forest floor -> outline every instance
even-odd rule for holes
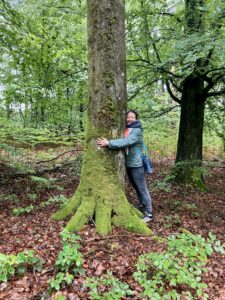
[[[79,177],[65,169],[61,172],[57,171],[50,174],[51,178],[58,178],[57,185],[63,187],[60,189],[37,189],[34,183],[30,181],[29,177],[20,177],[9,180],[0,186],[0,194],[4,200],[0,200],[0,252],[6,254],[16,254],[26,249],[33,249],[37,255],[45,261],[43,270],[39,272],[30,271],[19,277],[14,275],[8,282],[0,283],[0,299],[14,300],[41,299],[57,299],[58,293],[53,293],[50,297],[47,291],[48,285],[47,281],[52,277],[54,272],[53,268],[58,254],[62,247],[60,233],[67,221],[56,222],[51,219],[52,213],[58,210],[59,205],[54,203],[50,206],[42,207],[28,213],[15,216],[12,212],[14,208],[23,207],[30,205],[37,207],[40,203],[56,195],[62,194],[68,197],[74,194],[79,182]],[[167,237],[172,234],[177,234],[181,227],[186,229],[193,233],[207,237],[209,232],[214,233],[221,242],[225,241],[224,231],[225,227],[225,183],[224,168],[216,167],[210,167],[210,173],[205,177],[208,188],[208,192],[201,192],[185,186],[170,185],[164,180],[169,171],[172,161],[166,161],[155,163],[155,171],[148,179],[154,206],[154,220],[148,225],[158,236]],[[138,256],[144,253],[162,251],[164,245],[160,244],[151,237],[127,232],[122,229],[113,229],[111,236],[101,237],[95,233],[94,224],[88,224],[79,234],[81,238],[81,251],[84,258],[83,266],[86,271],[86,276],[100,276],[108,270],[112,271],[114,276],[129,284],[135,295],[124,299],[141,299],[141,289],[134,280],[132,276]],[[209,295],[209,299],[216,300],[225,299],[225,263],[224,256],[215,252],[209,258],[207,265],[208,272],[203,274],[203,281],[209,286],[205,290]],[[91,299],[87,289],[83,286],[84,276],[76,276],[71,286],[60,290],[68,300]],[[136,196],[128,182],[126,188],[128,199],[135,204]],[[38,196],[29,197],[26,195],[34,193]],[[7,198],[5,195],[12,196]]]

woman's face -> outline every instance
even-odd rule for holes
[[[127,125],[129,125],[136,121],[136,116],[133,112],[129,112],[127,115]]]

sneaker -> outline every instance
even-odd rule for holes
[[[142,220],[146,223],[153,220],[153,215],[151,214],[146,214],[144,218]]]

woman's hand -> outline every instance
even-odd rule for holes
[[[101,147],[105,147],[109,145],[109,141],[105,138],[97,138],[96,140],[97,144]]]

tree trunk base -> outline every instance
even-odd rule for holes
[[[104,235],[109,234],[112,230],[112,225],[119,227],[121,226],[126,228],[127,230],[144,234],[151,234],[152,232],[142,220],[142,213],[131,205],[126,198],[122,185],[121,185],[117,176],[110,167],[110,163],[107,152],[104,159],[104,152],[100,151],[94,151],[94,153],[89,149],[85,155],[82,168],[81,179],[79,186],[74,195],[66,206],[51,217],[55,220],[62,220],[70,216],[72,216],[66,227],[70,231],[77,231],[82,229],[85,224],[94,219],[97,233]]]
[[[189,185],[190,185],[202,191],[208,190],[207,189],[202,173],[202,169],[198,162],[192,162],[186,161],[184,162],[180,162],[176,163],[172,171],[172,176],[174,180],[175,181],[182,184]]]
[[[98,194],[92,192],[92,195],[86,196],[79,191],[82,190],[82,187],[78,187],[78,189],[67,205],[66,207],[55,213],[52,217],[55,220],[62,220],[72,215],[70,220],[66,226],[67,230],[72,231],[78,231],[82,229],[85,224],[92,220],[95,222],[96,228],[96,232],[103,235],[110,233],[112,229],[112,225],[119,227],[121,226],[125,228],[129,231],[142,233],[145,234],[151,234],[152,232],[146,225],[142,220],[142,213],[130,204],[129,204],[123,191],[122,190],[118,191],[118,186],[116,196],[114,194],[114,203],[117,203],[117,205],[110,205],[109,197],[100,198]]]

